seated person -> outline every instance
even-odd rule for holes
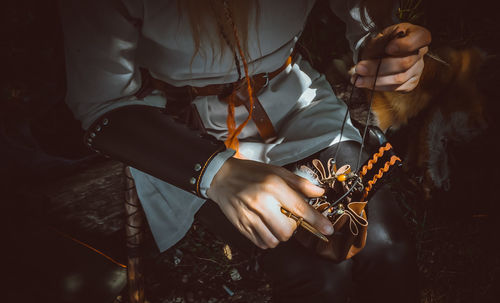
[[[181,239],[192,224],[195,214],[219,235],[245,251],[263,250],[261,265],[273,280],[273,299],[277,302],[345,302],[349,296],[359,301],[383,299],[387,302],[411,302],[417,299],[415,251],[397,204],[387,189],[381,188],[370,200],[368,237],[365,248],[352,258],[339,263],[323,258],[299,245],[292,236],[297,227],[296,221],[282,214],[281,207],[302,218],[326,236],[334,233],[331,222],[310,206],[303,198],[323,196],[324,189],[282,167],[314,157],[324,161],[333,157],[337,164],[356,164],[360,148],[361,136],[348,118],[344,121],[347,108],[334,94],[328,82],[294,49],[315,0],[282,0],[268,1],[246,0],[69,0],[61,2],[65,38],[67,73],[67,103],[87,131],[86,141],[90,148],[130,165],[140,199],[158,247],[163,252]],[[368,13],[376,11],[392,12],[392,6],[381,1],[330,0],[330,8],[347,24],[347,37],[355,54],[357,87],[371,88],[376,78],[375,90],[409,91],[416,86],[423,68],[423,57],[430,42],[430,33],[424,28],[406,23],[384,27],[378,37],[369,33],[373,25]],[[380,45],[377,41],[395,31],[401,31],[406,35],[389,40],[378,56],[384,56],[377,74],[378,58],[370,57]],[[336,147],[341,143],[342,147],[337,155]]]

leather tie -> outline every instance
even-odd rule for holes
[[[207,85],[203,87],[185,86],[177,87],[152,77],[147,69],[141,68],[142,86],[136,94],[137,98],[141,99],[148,95],[155,89],[162,91],[165,95],[168,101],[169,105],[167,112],[182,112],[197,96],[206,96],[217,95],[220,101],[227,103],[232,94],[236,106],[244,105],[249,112],[250,110],[250,105],[248,93],[246,85],[246,79],[241,79],[232,83]],[[254,100],[252,118],[262,139],[267,141],[276,137],[276,133],[272,124],[257,96],[268,84],[272,79],[284,70],[293,60],[291,55],[282,66],[273,72],[267,73],[262,73],[251,76],[251,81],[254,94],[253,98]]]

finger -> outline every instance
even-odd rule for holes
[[[280,242],[269,229],[258,215],[254,213],[252,221],[253,221],[251,226],[254,230],[255,234],[255,236],[259,238],[262,243],[264,243],[264,245],[262,246],[258,246],[263,249],[272,248],[276,247]]]
[[[397,56],[403,56],[407,54],[411,53],[423,47],[427,46],[431,43],[432,37],[430,31],[423,27],[407,23],[403,23],[398,25],[398,30],[405,30],[406,35],[391,40],[386,46],[385,51],[388,55]]]
[[[284,208],[296,215],[303,218],[318,230],[324,234],[329,235],[333,234],[333,227],[330,221],[324,216],[319,212],[312,207],[301,197],[293,189],[288,186],[284,186],[275,192],[275,196]]]
[[[401,85],[397,85],[377,86],[375,89],[378,91],[391,92],[398,91],[396,92],[406,93],[411,91],[416,88],[418,84],[420,79],[420,75],[416,75],[408,80],[408,81]]]
[[[395,91],[402,92],[409,92],[411,91],[418,85],[420,77],[421,76],[417,75],[411,78],[406,82],[402,85],[396,88]]]
[[[375,89],[380,91],[383,87],[390,86],[395,86],[399,87],[415,76],[419,75],[423,72],[424,64],[423,60],[420,60],[408,70],[406,72],[393,75],[384,76],[380,76],[376,78],[376,84]],[[376,77],[368,76],[366,77],[358,77],[356,81],[356,87],[362,88],[366,88],[371,89]]]
[[[415,54],[403,57],[388,57],[383,59],[380,65],[379,76],[389,75],[402,73],[406,71],[416,64],[428,51],[428,47],[423,47]],[[361,60],[355,67],[355,71],[357,75],[364,76],[375,76],[379,62],[379,60]]]
[[[315,185],[308,180],[297,175],[284,168],[280,167],[276,173],[290,186],[294,189],[302,194],[306,197],[321,197],[324,193],[324,189],[320,187]]]
[[[291,218],[284,216],[281,212],[281,205],[275,197],[271,195],[267,195],[267,198],[263,198],[259,199],[260,209],[258,213],[267,227],[279,241],[286,241],[290,238],[297,227],[297,222]]]
[[[376,87],[377,92],[378,91],[383,91],[388,92],[395,91],[403,93],[407,93],[413,91],[411,90],[415,89],[418,84],[420,79],[420,75],[415,75],[417,76],[412,77],[402,85],[396,85],[380,86]]]
[[[226,205],[231,205],[231,207],[227,207],[221,208],[224,214],[232,224],[236,227],[239,232],[247,238],[258,247],[262,249],[268,248],[264,241],[252,226],[254,221],[253,217],[249,215],[251,211],[246,207],[245,203],[238,203],[243,208],[236,209],[233,204],[228,202]]]

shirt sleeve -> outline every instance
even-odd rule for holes
[[[140,73],[134,62],[140,30],[134,21],[134,17],[141,18],[141,12],[136,8],[129,9],[121,0],[60,0],[61,16],[64,36],[67,84],[66,102],[76,118],[82,122],[82,127],[86,129],[99,117],[106,112],[119,107],[134,104],[147,104],[160,106],[166,102],[161,96],[155,96],[145,100],[138,100],[132,95],[141,87]]]
[[[330,0],[330,7],[335,14],[346,24],[346,38],[348,39],[351,49],[353,52],[353,59],[356,64],[358,61],[358,56],[360,48],[362,47],[366,39],[370,37],[370,27],[364,26],[361,21],[359,0]],[[368,23],[372,24],[372,23],[368,18]]]
[[[138,5],[134,6],[121,0],[62,0],[60,4],[64,36],[67,82],[67,90],[66,101],[76,118],[82,122],[82,127],[86,130],[104,115],[115,109],[131,105],[147,105],[159,107],[164,107],[166,100],[161,94],[154,94],[139,100],[133,95],[141,86],[140,73],[135,63],[136,51],[140,34],[140,25],[142,14]],[[216,155],[213,160],[208,163],[201,178],[202,182],[201,188],[202,196],[206,197],[206,192],[213,178],[225,161],[234,154],[234,151],[228,150]]]
[[[212,181],[216,174],[227,160],[233,156],[237,152],[232,149],[226,149],[226,150],[217,154],[212,160],[207,167],[201,179],[200,188],[200,195],[205,198],[208,198],[207,192],[210,187]]]

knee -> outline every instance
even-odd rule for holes
[[[292,264],[283,271],[280,279],[273,281],[273,302],[286,302],[290,303],[295,302],[345,302],[352,292],[352,274],[351,261],[345,261],[339,264],[328,262],[314,262],[317,257],[313,257],[311,262],[304,262],[304,264]]]
[[[375,258],[379,264],[385,266],[385,268],[406,268],[408,264],[413,264],[416,259],[415,249],[410,241],[399,241],[397,242],[392,242],[388,243],[380,244],[376,246]]]
[[[418,271],[416,261],[416,251],[411,238],[393,238],[379,237],[376,242],[372,240],[370,247],[367,245],[364,250],[355,256],[354,269],[355,282],[359,285],[365,285],[355,295],[356,300],[364,302],[378,298],[384,298],[385,302],[415,302],[418,297]]]
[[[377,231],[377,226],[374,226],[374,229],[369,236],[372,236],[371,243],[362,252],[366,259],[371,263],[370,267],[386,273],[392,271],[409,271],[415,269],[416,259],[416,251],[414,243],[410,237],[396,237],[390,234],[386,230],[380,227]]]
[[[346,268],[342,270],[344,274],[332,274],[332,269],[324,268],[318,272],[318,277],[312,283],[316,284],[315,288],[313,293],[317,294],[317,300],[314,302],[346,302],[351,293],[353,288],[351,274],[352,276],[351,269]],[[343,262],[340,266],[341,268],[343,264],[348,264],[351,262],[348,260]]]

